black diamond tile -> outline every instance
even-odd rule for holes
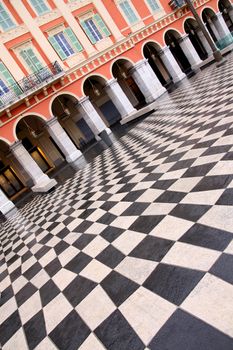
[[[112,268],[115,268],[125,257],[120,251],[111,245],[110,245],[102,251],[102,252],[95,258],[104,264]]]
[[[211,206],[204,205],[184,204],[178,204],[170,213],[169,215],[173,215],[173,216],[182,218],[188,220],[192,221],[196,221],[200,219],[210,208]]]
[[[130,254],[130,256],[136,257],[138,258],[156,261],[161,261],[161,260],[166,254],[172,246],[174,243],[174,241],[169,240],[156,237],[148,236],[146,236],[133,250]]]
[[[232,239],[233,238],[233,234],[232,234],[228,232],[211,227],[203,225],[196,223],[180,238],[180,241],[211,249],[222,251],[225,249]]]
[[[202,179],[192,190],[192,192],[201,191],[208,191],[216,189],[222,189],[226,188],[233,178],[233,175],[218,175],[214,176],[207,176]]]
[[[64,290],[63,293],[72,306],[75,307],[96,287],[97,283],[94,282],[81,276],[77,276]]]
[[[35,348],[46,336],[45,322],[44,318],[43,311],[40,311],[30,319],[24,326],[25,335],[27,340],[28,345],[30,350]]]
[[[230,150],[231,146],[227,145],[222,145],[224,146],[216,146],[210,147],[201,155],[204,156],[212,155],[216,154],[228,152]]]
[[[65,227],[66,228],[64,228],[58,233],[56,235],[58,238],[63,239],[71,232]]]
[[[4,322],[0,323],[0,343],[2,347],[18,330],[19,330],[22,325],[21,322],[18,310],[17,310],[9,316]]]
[[[4,290],[2,291],[1,296],[0,302],[0,306],[5,304],[14,294],[13,290],[11,285],[9,286]]]
[[[132,203],[121,215],[122,216],[134,216],[141,215],[145,209],[149,206],[149,203],[145,203],[135,202],[136,203]]]
[[[33,295],[37,290],[37,288],[29,282],[15,295],[15,296],[18,306],[19,307]]]
[[[96,328],[95,333],[100,340],[108,350],[144,350],[145,346],[126,320],[125,319],[120,312],[117,310],[111,314],[101,325]]]
[[[144,192],[144,190],[139,190],[135,191],[131,190],[131,193],[129,190],[129,192],[123,199],[122,197],[122,201],[131,202],[133,202],[137,200]],[[135,187],[135,184],[133,184],[133,187]]]
[[[134,282],[114,271],[112,271],[101,283],[101,285],[106,292],[115,304],[118,306],[122,304],[139,286]]]
[[[178,170],[186,168],[189,168],[195,160],[195,158],[193,159],[188,159],[177,161],[169,170],[169,172]]]
[[[190,177],[197,177],[204,176],[213,168],[216,163],[216,162],[214,163],[209,163],[197,166],[195,166],[188,168],[186,172],[182,175],[183,178]]]
[[[48,264],[44,267],[44,269],[48,274],[51,277],[55,275],[62,267],[62,266],[58,258],[57,257],[55,258]]]
[[[97,220],[97,222],[107,225],[109,225],[115,220],[117,216],[116,216],[112,214],[107,212],[108,213],[106,213],[101,217]]]
[[[112,242],[121,235],[124,231],[123,229],[115,227],[113,227],[109,226],[105,228],[100,234],[101,236],[111,243]]]
[[[233,160],[233,152],[232,151],[227,153],[226,153],[222,159],[220,160]]]
[[[73,230],[74,232],[83,233],[93,224],[93,222],[86,220],[85,220],[74,229],[76,230]]]
[[[66,250],[69,246],[69,244],[64,241],[61,241],[55,245],[54,248],[55,251],[57,255],[59,255]]]
[[[27,271],[23,273],[23,276],[29,280],[33,278],[42,268],[40,264],[37,262],[31,266]]]
[[[161,215],[142,216],[141,214],[141,216],[137,218],[134,222],[129,228],[129,230],[131,230],[144,233],[147,234],[151,232],[154,227],[158,225],[158,223],[165,217]]]
[[[233,284],[233,255],[223,253],[215,263],[210,270],[210,272],[218,277],[219,277],[229,283]]]
[[[82,271],[89,263],[92,259],[91,257],[82,252],[80,252],[77,256],[72,259],[65,267],[67,269],[75,273],[78,273]]]
[[[89,234],[83,234],[73,243],[73,247],[74,246],[80,250],[84,249],[96,236],[97,235]]]
[[[37,259],[39,260],[41,258],[50,250],[51,250],[51,248],[47,246],[43,246],[34,254],[36,258]]]
[[[177,182],[177,179],[173,179],[171,180],[159,180],[155,182],[156,183],[152,185],[151,188],[156,189],[167,190],[176,180]]]
[[[40,288],[39,293],[40,291],[41,302],[43,307],[45,306],[60,293],[60,291],[58,287],[56,285],[52,280],[49,280]]]
[[[152,340],[148,347],[151,350],[208,350],[206,349],[215,350],[232,350],[232,339],[223,333],[222,333],[213,327],[181,310],[178,309],[170,318],[160,330]]]
[[[223,193],[221,196],[218,200],[216,204],[221,205],[233,205],[233,188],[227,188]]]
[[[57,347],[61,350],[77,350],[84,341],[88,336],[90,334],[90,330],[80,317],[75,311],[71,311],[49,335],[49,336]]]
[[[178,203],[185,197],[186,193],[182,192],[170,191],[168,190],[161,194],[154,202],[172,203]]]
[[[159,295],[163,298],[177,305],[180,305],[204,275],[204,273],[199,271],[171,265],[159,264],[147,279],[143,285],[150,290]]]

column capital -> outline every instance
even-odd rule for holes
[[[104,87],[108,87],[117,83],[118,83],[117,79],[115,78],[113,78],[109,80],[105,83]]]
[[[167,54],[165,53],[170,51],[170,47],[166,45],[167,46],[162,47],[160,51],[159,50],[159,55],[161,55],[165,54]]]
[[[58,121],[57,117],[54,116],[46,122],[46,127],[50,127],[48,126],[53,125],[60,122]]]
[[[10,144],[9,148],[12,152],[13,151],[18,148],[22,146],[23,146],[22,143],[22,141],[20,140],[15,141],[11,146]]]
[[[85,102],[90,100],[89,97],[90,96],[84,96],[82,97],[81,97],[75,105],[81,104],[85,103]]]
[[[187,34],[185,34],[179,38],[178,41],[179,42],[185,41],[185,40],[189,39],[189,35]]]
[[[148,59],[145,58],[135,63],[134,66],[129,69],[129,72],[131,72],[147,64],[148,63]]]

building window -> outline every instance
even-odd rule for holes
[[[11,92],[17,94],[18,96],[21,92],[21,91],[15,80],[4,64],[1,61],[0,64],[0,96],[2,96],[5,94],[9,93],[11,89]]]
[[[37,14],[38,16],[39,14],[39,16],[44,14],[50,12],[50,10],[48,6],[47,5],[44,0],[30,0],[30,2],[35,10]]]
[[[64,60],[72,55],[76,52],[79,52],[83,50],[82,46],[73,32],[71,28],[66,28],[65,30],[56,34],[52,36],[48,37],[48,39],[51,44],[62,60]]]
[[[122,11],[130,24],[134,24],[138,22],[139,20],[131,5],[128,0],[124,0],[124,1],[119,2],[119,6]]]
[[[99,14],[96,14],[84,20],[81,20],[80,23],[86,34],[92,43],[94,44],[99,41],[103,39],[105,37],[107,37],[111,35],[111,33],[107,27]]]
[[[160,8],[156,0],[146,0],[152,12],[156,12],[156,11],[160,10]]]
[[[40,61],[34,52],[32,48],[28,48],[20,51],[20,55],[23,59],[32,73],[36,73],[40,71],[43,67],[42,63]]]
[[[4,32],[5,31],[6,31],[16,26],[15,25],[15,24],[8,13],[3,5],[3,4],[0,3],[0,26]]]

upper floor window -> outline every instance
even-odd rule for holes
[[[0,3],[0,25],[3,31],[6,31],[16,26],[12,19],[3,5],[3,4]]]
[[[0,96],[2,96],[5,94],[9,93],[10,91],[13,93],[19,94],[21,92],[20,89],[16,83],[15,80],[9,71],[6,67],[1,61],[0,64]]]
[[[44,0],[30,0],[31,3],[36,12],[39,16],[49,12],[50,10],[48,6]]]
[[[85,19],[81,19],[80,23],[91,42],[94,44],[102,39],[111,35],[111,33],[107,27],[99,14],[94,14]]]
[[[75,53],[75,52],[79,52],[83,50],[83,49],[80,43],[71,28],[67,28],[62,31],[57,33],[52,36],[49,36],[48,39],[51,44],[62,60],[64,60]]]
[[[160,8],[156,0],[146,0],[152,12],[155,12],[159,10]]]
[[[33,48],[28,47],[30,48],[26,48],[20,51],[19,53],[22,58],[32,73],[36,73],[42,69],[43,67],[42,63],[41,62],[35,53],[33,49]]]
[[[132,6],[128,0],[124,0],[119,2],[119,6],[123,13],[129,23],[130,24],[134,24],[138,22],[139,20]]]

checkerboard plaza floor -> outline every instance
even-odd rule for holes
[[[212,66],[182,84],[180,88],[160,100],[158,110],[141,122],[113,145],[52,193],[36,197],[1,226],[1,284],[0,337],[3,350],[29,349],[46,350],[60,349],[65,350],[144,350],[233,350],[233,344],[233,158],[233,59],[230,55],[226,64],[218,69]]]

